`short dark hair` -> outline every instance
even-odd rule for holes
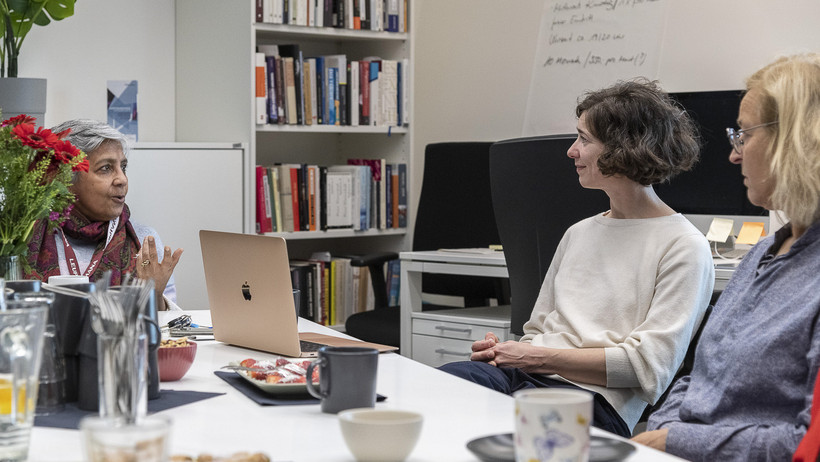
[[[699,158],[700,144],[698,131],[690,116],[671,99],[660,87],[657,82],[641,78],[627,81],[619,81],[615,85],[599,90],[586,93],[576,107],[576,117],[586,114],[586,123],[591,134],[605,145],[605,149],[598,159],[598,167],[602,174],[609,176],[619,174],[643,185],[657,184],[693,167]]]

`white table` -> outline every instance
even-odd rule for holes
[[[211,341],[199,341],[196,359],[190,371],[181,381],[161,384],[163,389],[191,390],[226,393],[220,396],[164,411],[173,421],[171,440],[172,454],[198,455],[204,453],[225,456],[241,451],[264,452],[277,462],[289,461],[328,462],[353,460],[343,441],[335,415],[323,414],[317,405],[259,406],[215,375],[213,371],[233,360],[240,360],[247,357],[266,358],[272,355]],[[513,398],[468,382],[393,353],[380,355],[377,392],[387,397],[386,401],[376,404],[378,408],[410,409],[421,412],[425,418],[419,442],[407,462],[434,461],[478,461],[465,447],[467,442],[481,436],[513,431]],[[74,461],[83,460],[79,431],[36,427],[33,431],[30,461]],[[628,461],[671,461],[680,459],[640,446]],[[335,334],[332,330],[300,318],[300,330]],[[189,311],[196,322],[207,324],[211,315],[206,311]],[[613,436],[594,428],[592,434]],[[161,322],[168,319],[168,314],[162,313]]]

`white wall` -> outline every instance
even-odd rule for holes
[[[543,0],[413,0],[414,64],[414,95],[412,108],[414,112],[414,165],[411,206],[418,203],[424,162],[423,153],[427,143],[450,141],[497,141],[521,136]],[[410,207],[411,216],[415,218],[415,206]]]
[[[34,26],[22,45],[19,63],[19,77],[47,78],[47,105],[44,126],[51,127],[65,120],[82,117],[106,121],[106,84],[108,80],[138,80],[139,141],[173,141],[175,132],[174,23],[174,0],[77,0],[74,15],[61,21],[53,22],[45,27]]]

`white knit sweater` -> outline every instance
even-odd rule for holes
[[[525,324],[523,340],[535,345],[556,348],[605,348],[608,387],[575,383],[580,386],[603,395],[632,429],[648,403],[656,401],[671,382],[708,305],[714,285],[714,268],[708,241],[682,214],[646,219],[615,219],[599,215],[583,220],[568,229],[557,249],[529,321]]]

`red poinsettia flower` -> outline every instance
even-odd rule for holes
[[[0,125],[0,127],[12,126],[16,126],[22,124],[32,124],[37,119],[26,115],[26,114],[22,114],[11,118],[4,121]]]
[[[56,142],[60,141],[55,134],[54,134],[48,129],[41,127],[35,129],[34,124],[21,124],[16,126],[12,129],[12,133],[25,145],[37,150],[51,150]]]

